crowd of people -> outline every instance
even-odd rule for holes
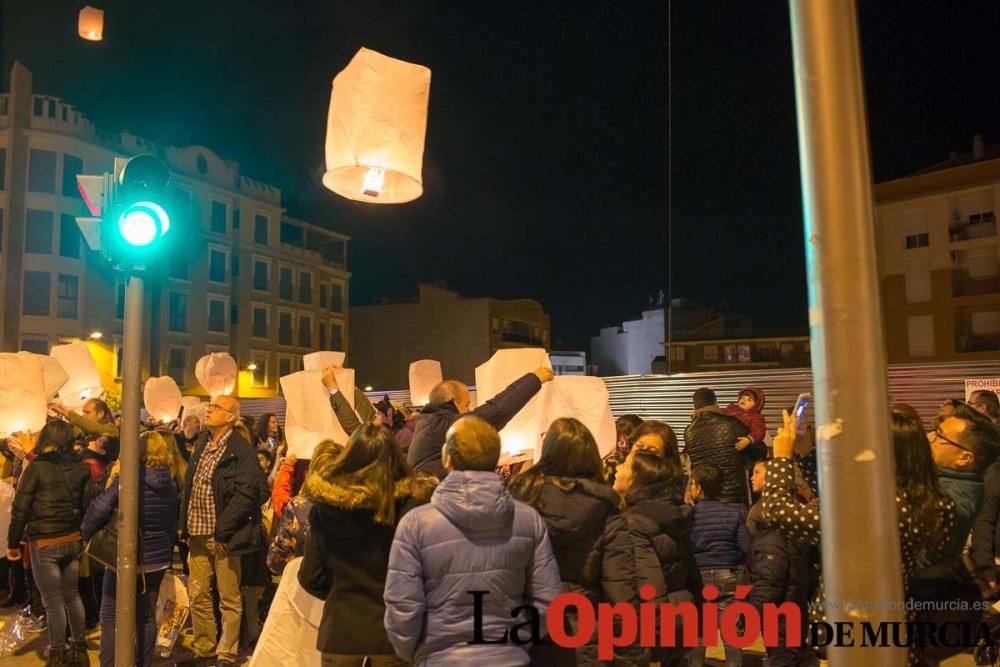
[[[523,640],[514,626],[530,626],[535,639],[545,634],[545,613],[555,596],[570,591],[597,603],[638,605],[644,600],[700,603],[706,586],[715,586],[720,614],[734,600],[738,584],[750,586],[749,604],[793,603],[805,617],[823,618],[820,500],[814,432],[790,408],[770,435],[762,413],[766,398],[761,388],[747,387],[725,408],[709,387],[696,390],[682,453],[671,425],[629,414],[618,417],[615,448],[602,458],[593,434],[576,418],[558,418],[543,433],[540,458],[524,470],[500,470],[501,441],[498,433],[553,376],[546,367],[525,375],[475,410],[465,384],[446,380],[432,390],[429,404],[416,413],[386,400],[374,406],[356,387],[339,387],[333,367],[322,372],[331,407],[349,437],[346,442],[320,441],[307,460],[290,452],[277,416],[245,417],[237,398],[212,398],[203,421],[191,414],[172,425],[149,424],[140,437],[139,518],[136,595],[136,664],[150,665],[157,632],[154,612],[161,581],[171,567],[187,572],[194,665],[234,665],[253,652],[255,664],[270,665],[271,647],[298,656],[296,663],[342,667],[424,665],[702,665],[706,647],[682,646],[683,620],[660,634],[676,640],[657,647],[619,646],[611,659],[599,657],[596,636],[575,648]],[[15,433],[0,445],[0,475],[16,487],[0,586],[9,589],[3,607],[22,608],[22,627],[48,631],[48,665],[88,665],[88,632],[99,627],[100,665],[114,665],[116,604],[115,527],[120,494],[118,478],[119,426],[105,402],[92,398],[78,413],[53,404],[48,424],[37,434]],[[967,401],[945,400],[937,415],[920,415],[909,405],[893,404],[891,418],[904,589],[909,599],[930,600],[997,594],[1000,525],[1000,406],[996,394],[983,390]],[[280,579],[317,600],[317,624],[276,621],[267,614]],[[766,648],[770,666],[816,665],[819,655],[781,624],[778,645]],[[934,664],[941,656],[913,645],[911,664]],[[565,614],[566,635],[575,636],[580,626],[579,609]],[[741,665],[742,649],[726,645],[725,664]]]

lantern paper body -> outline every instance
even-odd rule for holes
[[[303,360],[304,370],[321,370],[326,367],[331,365],[339,367],[343,367],[346,357],[345,353],[334,351],[320,351],[304,355]]]
[[[322,374],[320,370],[299,371],[279,379],[286,403],[285,424],[285,434],[288,445],[288,453],[302,459],[310,459],[313,451],[320,441],[330,439],[344,445],[348,438],[337,420],[329,401],[329,392],[322,383]]]
[[[182,398],[181,404],[183,408],[183,417],[194,416],[198,418],[200,423],[204,426],[205,417],[207,413],[207,402],[203,402],[199,397],[193,396],[186,396]]]
[[[51,356],[36,354],[24,351],[21,351],[16,354],[36,358],[41,362],[43,371],[43,383],[46,399],[50,402],[55,399],[61,388],[65,385],[69,378],[67,373],[59,362]]]
[[[62,387],[59,392],[60,401],[67,407],[74,409],[82,407],[85,402],[93,398],[99,398],[104,392],[100,377],[100,374],[89,348],[84,343],[74,343],[66,345],[54,346],[51,350],[51,356],[58,361],[68,376],[68,380]]]
[[[143,395],[145,408],[150,417],[158,421],[166,423],[175,420],[179,415],[182,403],[182,395],[175,381],[168,376],[150,377],[145,383]]]
[[[409,369],[409,387],[411,404],[415,406],[423,406],[429,402],[429,395],[433,388],[443,380],[441,364],[437,361],[424,359],[411,363]]]
[[[101,41],[103,38],[104,11],[86,5],[79,13],[78,26],[79,36],[90,41]]]
[[[231,394],[236,385],[238,374],[238,367],[232,356],[224,352],[219,352],[206,355],[199,359],[196,365],[195,374],[200,385],[213,397]]]
[[[590,430],[596,441],[602,457],[611,452],[616,443],[617,435],[614,419],[610,409],[608,389],[603,379],[596,377],[572,376],[561,376],[553,378],[546,415],[549,424],[559,417],[572,417],[578,419]],[[536,462],[541,455],[540,447],[536,452]],[[546,431],[547,425],[541,432]]]
[[[6,437],[12,433],[22,431],[39,432],[46,422],[47,408],[47,397],[44,381],[44,366],[40,355],[28,354],[0,354],[0,437]]]
[[[481,405],[494,397],[520,377],[541,367],[552,367],[545,349],[535,348],[514,349],[498,350],[490,360],[476,369],[477,402]],[[540,447],[540,434],[546,430],[549,422],[545,421],[550,385],[543,385],[542,389],[522,408],[500,432],[503,449],[507,454],[528,450],[537,451]]]
[[[322,180],[326,187],[349,199],[374,203],[401,203],[413,200],[422,195],[422,169],[431,73],[428,68],[389,57],[362,47],[345,69],[334,77],[328,117],[326,145],[326,172]]]

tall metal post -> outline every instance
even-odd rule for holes
[[[122,378],[122,420],[120,432],[119,513],[116,602],[115,661],[116,667],[131,667],[135,665],[135,640],[136,634],[135,611],[136,601],[138,506],[140,452],[139,447],[142,341],[144,306],[144,285],[141,277],[133,274],[128,280],[125,302],[123,367]]]
[[[860,621],[903,621],[901,563],[896,511],[894,462],[889,421],[888,392],[875,247],[871,176],[855,0],[790,0],[808,284],[810,328],[820,470],[823,574],[830,621],[854,621],[854,638],[861,633]],[[830,659],[834,667],[906,664],[906,649],[862,647],[831,648]]]

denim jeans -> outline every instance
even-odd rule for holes
[[[78,540],[73,542],[43,547],[38,547],[35,541],[30,542],[31,568],[37,586],[41,595],[47,618],[49,641],[51,647],[62,648],[66,646],[66,624],[68,616],[72,638],[77,641],[85,641],[85,612],[78,588],[80,559],[83,553],[83,542]]]
[[[737,569],[700,569],[703,585],[715,585],[719,591],[717,602],[719,618],[721,619],[722,613],[730,602],[734,601],[738,573]],[[724,644],[725,659],[727,667],[740,667],[742,663],[742,653],[741,649]],[[705,659],[705,649],[703,645],[688,653],[688,662],[691,667],[703,667]]]
[[[166,569],[137,576],[136,588],[135,621],[136,641],[135,664],[147,667],[151,664],[156,641],[157,631],[155,616],[155,609],[160,585]],[[104,572],[102,599],[100,611],[101,632],[100,641],[100,667],[114,667],[115,661],[116,595],[117,576],[116,572],[109,570]]]

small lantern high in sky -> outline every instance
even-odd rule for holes
[[[343,71],[334,78],[328,117],[326,145],[326,172],[322,179],[325,186],[348,199],[379,204],[402,203],[414,200],[422,194],[422,160],[424,149],[431,73],[429,68],[395,59],[362,47]]]
[[[78,24],[79,37],[91,41],[101,41],[103,37],[104,11],[90,6],[87,6],[80,10]]]

